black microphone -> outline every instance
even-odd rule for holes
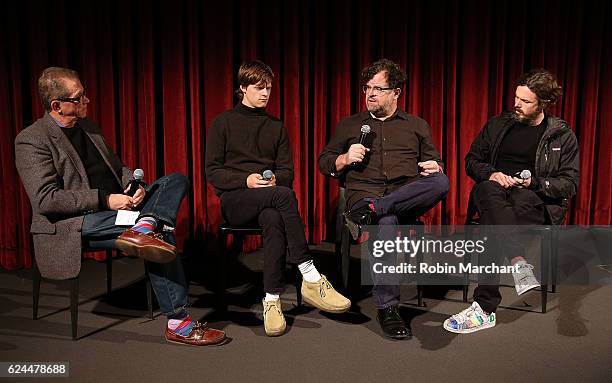
[[[360,132],[361,132],[359,140],[359,144],[364,145],[366,139],[371,130],[370,126],[365,124],[361,126]],[[359,163],[356,162],[352,162],[351,166],[355,166]]]
[[[371,131],[371,129],[369,125],[362,125],[360,130],[361,132],[360,138],[359,140],[359,144],[364,145],[365,139],[366,141],[367,136]]]
[[[135,194],[139,187],[143,182],[141,181],[144,175],[144,171],[141,169],[135,169],[133,175],[134,178],[131,182],[130,180],[129,189],[127,193],[128,196],[132,196]]]
[[[272,172],[273,171],[268,169],[263,171],[262,176],[265,181],[269,181],[274,177],[274,173]]]

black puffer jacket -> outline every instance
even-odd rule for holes
[[[570,198],[576,194],[579,178],[579,149],[576,136],[565,121],[557,117],[547,116],[547,128],[540,140],[536,154],[535,165],[535,173],[532,177],[530,189],[535,191],[545,203],[550,223],[559,225],[563,221]],[[465,159],[466,174],[477,182],[488,180],[491,174],[497,171],[494,166],[502,139],[515,122],[512,116],[512,112],[505,112],[489,120],[473,142]]]

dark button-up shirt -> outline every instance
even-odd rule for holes
[[[328,144],[319,155],[318,163],[320,171],[325,175],[343,178],[347,189],[346,194],[348,209],[361,199],[368,197],[379,198],[392,191],[420,177],[419,172],[418,162],[433,160],[441,164],[440,156],[432,141],[431,130],[427,122],[420,118],[404,112],[397,109],[395,114],[383,121],[373,118],[369,112],[365,111],[343,119],[338,125],[334,136]],[[371,131],[363,145],[371,149],[367,154],[362,164],[350,165],[346,167],[340,172],[336,169],[335,162],[338,156],[347,152],[352,144],[359,143],[361,125],[370,125]]]

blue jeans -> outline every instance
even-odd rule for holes
[[[145,188],[147,192],[144,200],[139,207],[141,212],[138,218],[147,217],[154,217],[157,221],[158,232],[165,225],[173,228],[176,224],[176,216],[182,199],[186,193],[189,185],[188,178],[178,173],[173,173],[157,180]],[[158,263],[148,262],[148,267],[151,284],[163,314],[169,317],[181,317],[187,314],[187,283],[181,261],[177,258],[171,262],[162,264]],[[115,239],[128,227],[114,225],[117,211],[102,211],[84,216],[81,235],[85,246],[104,249],[115,248]],[[164,240],[169,243],[175,245],[176,241],[171,232],[163,232]]]
[[[394,240],[397,235],[397,225],[408,220],[415,220],[436,205],[439,201],[445,197],[449,189],[449,179],[444,173],[435,173],[428,176],[420,178],[395,190],[379,199],[364,199],[357,202],[351,209],[359,208],[373,202],[377,210],[379,230],[379,240]],[[378,309],[384,309],[399,304],[400,298],[400,274],[386,274],[380,279],[375,276],[372,292],[375,303]],[[370,261],[372,265],[380,260],[371,256]],[[382,261],[394,264],[394,260],[388,259]],[[391,253],[385,257],[394,257]]]

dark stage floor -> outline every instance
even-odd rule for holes
[[[0,361],[70,361],[70,381],[81,382],[244,382],[333,382],[413,381],[492,382],[612,382],[612,327],[609,322],[612,315],[612,286],[560,286],[558,293],[549,295],[549,312],[544,314],[513,309],[508,307],[539,309],[539,294],[532,292],[518,298],[512,288],[502,288],[505,308],[498,311],[498,323],[495,328],[470,335],[455,335],[444,331],[441,325],[444,319],[465,307],[459,290],[441,291],[426,289],[426,308],[416,308],[415,287],[404,286],[402,313],[410,321],[415,337],[406,341],[391,341],[381,337],[371,299],[364,295],[356,300],[352,312],[341,315],[328,315],[309,308],[295,308],[295,291],[290,282],[284,298],[284,308],[289,325],[286,335],[276,338],[265,337],[261,317],[261,251],[240,257],[246,267],[234,264],[233,285],[228,295],[230,312],[221,314],[212,309],[214,298],[205,284],[211,273],[191,260],[185,260],[191,280],[190,295],[191,313],[214,326],[225,329],[232,340],[225,346],[198,348],[166,343],[161,336],[166,320],[159,315],[152,321],[145,317],[146,303],[142,262],[136,259],[121,259],[114,262],[114,290],[110,298],[105,297],[105,265],[90,261],[85,263],[81,276],[79,316],[79,341],[70,340],[70,321],[67,284],[46,280],[42,284],[39,321],[32,321],[30,271],[0,272]],[[330,273],[331,264],[322,260],[322,270]],[[25,382],[30,379],[1,379],[0,380]],[[446,291],[446,299],[439,299]]]

